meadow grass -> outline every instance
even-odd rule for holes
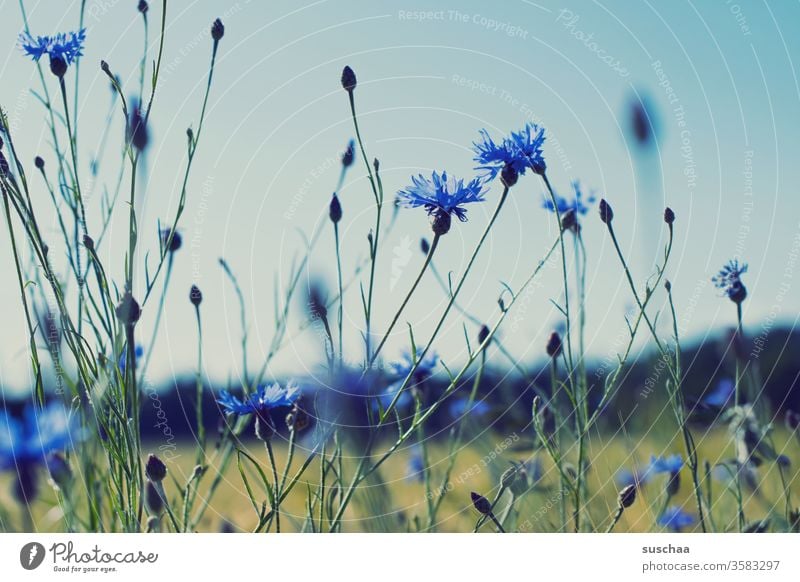
[[[352,532],[406,532],[429,531],[458,533],[472,531],[480,516],[468,501],[470,491],[496,491],[500,476],[512,461],[529,458],[535,452],[524,444],[498,453],[493,448],[505,436],[492,434],[480,437],[462,450],[455,464],[452,494],[444,499],[435,527],[427,529],[424,484],[408,475],[409,451],[398,452],[393,463],[386,465],[378,480],[367,485],[359,493],[344,518],[344,530]],[[630,466],[632,458],[644,462],[653,450],[660,450],[675,435],[659,430],[646,436],[624,435],[591,438],[588,444],[591,467],[587,477],[587,488],[590,492],[587,514],[594,529],[601,530],[608,525],[617,505],[618,488],[614,479],[620,467]],[[256,528],[258,518],[241,483],[241,475],[236,467],[229,466],[213,503],[196,527],[201,532],[249,532]],[[558,532],[558,478],[552,462],[542,462],[542,476],[505,522],[509,531],[532,532]],[[642,488],[636,503],[624,512],[614,531],[626,533],[664,531],[655,522],[664,498],[663,479]],[[294,532],[313,531],[307,521],[307,488],[316,489],[319,484],[319,463],[316,459],[308,469],[308,478],[282,503],[283,531]],[[773,516],[780,521],[783,510],[779,501],[784,495],[773,467],[764,477],[757,492],[748,496],[744,510],[750,515]],[[724,482],[715,480],[712,486],[711,516],[717,531],[736,531],[736,501]],[[42,496],[33,517],[37,531],[63,531],[63,510],[51,489]],[[700,439],[699,453],[704,459],[733,454],[731,436],[723,429],[714,429]],[[181,484],[189,479],[194,469],[193,444],[180,445],[170,466],[171,475]],[[431,471],[442,474],[449,458],[445,445],[430,446]],[[793,469],[785,476],[792,486],[792,496],[800,495],[799,455],[791,455]],[[0,480],[0,505],[7,508],[14,505],[9,491],[13,478],[6,474]],[[687,487],[672,500],[677,504],[691,506],[691,491]],[[250,439],[243,447],[256,458],[264,448],[260,442]],[[791,434],[781,431],[774,436],[778,446],[788,443],[787,450],[797,449],[790,442]],[[276,463],[284,465],[288,449],[284,442],[275,446]],[[199,490],[200,498],[208,493],[206,482]],[[258,476],[248,469],[248,478],[257,482]],[[507,493],[501,500],[501,507],[511,499]],[[211,461],[208,468],[212,472],[220,468]],[[481,531],[493,531],[487,524]],[[346,464],[354,466],[354,459],[349,459]],[[699,531],[697,526],[685,531]]]
[[[341,73],[342,101],[355,135],[342,155],[338,191],[358,163],[370,184],[365,208],[346,207],[336,195],[324,201],[329,220],[317,226],[274,294],[275,322],[267,352],[256,362],[248,362],[249,315],[242,287],[230,263],[220,258],[221,273],[233,286],[239,301],[243,374],[223,391],[204,384],[203,317],[209,307],[199,286],[184,282],[197,325],[180,336],[198,350],[193,399],[185,412],[196,440],[182,444],[179,455],[149,455],[142,419],[147,375],[176,261],[182,260],[180,227],[203,130],[226,28],[218,18],[209,27],[207,74],[195,125],[186,129],[177,206],[171,219],[156,225],[140,225],[148,152],[167,28],[167,1],[157,10],[139,2],[145,46],[137,88],[124,87],[109,62],[99,64],[115,93],[106,128],[122,120],[126,131],[119,147],[118,179],[99,199],[101,221],[87,218],[85,183],[98,169],[82,165],[77,117],[79,66],[86,30],[46,37],[31,35],[24,7],[20,47],[38,70],[45,126],[53,141],[46,158],[17,150],[7,115],[0,109],[0,172],[5,220],[28,337],[32,384],[21,413],[4,403],[0,426],[0,526],[5,530],[173,532],[215,531],[224,528],[251,532],[438,531],[608,532],[613,531],[798,531],[797,413],[773,409],[763,394],[764,382],[748,351],[743,319],[746,265],[732,260],[713,278],[737,328],[718,364],[734,368],[733,380],[691,401],[685,388],[688,377],[672,288],[682,282],[665,279],[680,222],[669,207],[649,220],[667,234],[663,252],[647,273],[633,273],[617,235],[633,228],[601,197],[597,215],[587,216],[597,198],[574,181],[572,198],[560,197],[547,172],[545,128],[531,122],[498,138],[479,128],[471,148],[476,176],[460,178],[441,170],[412,176],[407,187],[390,193],[384,187],[380,159],[369,156],[359,123],[356,73],[347,65]],[[523,282],[514,288],[499,280],[496,306],[479,319],[458,301],[511,196],[526,192],[533,182],[548,194],[537,220],[550,222],[556,235],[539,257],[531,259]],[[607,236],[634,309],[626,315],[627,333],[612,364],[590,372],[585,347],[586,295],[598,291],[587,287],[587,251],[581,229],[591,219]],[[501,344],[501,329],[548,264],[560,273],[560,286],[548,291],[560,325],[542,348],[550,381],[534,378]],[[377,321],[378,280],[399,211],[426,215],[431,231],[421,230],[421,264],[387,321]],[[518,399],[526,429],[514,431],[499,421],[487,429],[480,410],[489,368],[498,354],[526,383]],[[628,432],[637,419],[611,420],[626,377],[643,352],[658,373],[643,389],[659,395],[647,404],[661,413],[650,429]],[[307,368],[324,360],[319,377],[275,380],[273,358],[288,345],[297,303],[303,306],[299,331],[315,332],[320,352],[308,355]],[[355,209],[373,213],[374,224],[364,236],[369,255],[349,272],[344,272],[339,228]],[[403,315],[425,277],[436,277],[446,298],[428,335]],[[104,236],[116,206],[127,214],[126,250],[113,271],[103,260]],[[436,355],[444,327],[455,319],[464,325],[464,361],[447,365]],[[303,292],[301,281],[312,278],[311,259],[322,252],[337,265],[335,294],[312,282]],[[463,265],[440,265],[437,250],[460,228],[469,244]],[[43,199],[58,219],[55,240],[39,226]],[[202,404],[212,397],[223,421],[212,438]],[[391,333],[404,336],[404,357],[391,362],[384,352]],[[462,408],[436,436],[431,429],[458,397]],[[492,207],[484,224],[476,226],[467,210],[482,203]],[[155,54],[147,53],[151,18],[160,24]],[[155,322],[148,346],[140,347],[142,318]],[[345,314],[345,295],[358,295],[361,310]],[[361,342],[344,342],[346,322]],[[775,427],[778,413],[787,417],[787,432]]]

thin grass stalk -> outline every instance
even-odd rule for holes
[[[448,387],[440,396],[419,418],[419,422],[425,422],[439,407],[444,400],[454,391],[462,377],[489,344],[510,310],[519,297],[536,277],[544,266],[559,242],[555,241],[546,254],[528,278],[512,296],[506,307],[502,312],[482,343],[475,352],[473,352],[459,372],[451,381]],[[342,502],[331,524],[331,530],[338,526],[345,509],[358,485],[368,476],[380,467],[409,437],[416,429],[415,423],[399,436],[395,443],[368,468],[363,468],[366,461],[367,455],[362,455],[357,469],[351,482],[342,498]],[[489,229],[503,204],[505,197],[501,197],[492,219],[479,244],[485,239]],[[406,380],[399,390],[397,394],[401,393],[414,373],[416,368],[412,368]],[[367,444],[366,450],[370,451],[377,431],[373,430]],[[424,357],[424,350],[417,361],[417,365]],[[456,292],[448,305],[451,306],[457,294]],[[505,188],[506,194],[509,188]]]

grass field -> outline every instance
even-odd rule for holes
[[[507,442],[504,437],[485,435],[474,440],[459,453],[451,479],[452,483],[432,528],[427,524],[425,485],[408,474],[409,450],[402,451],[358,492],[345,517],[343,532],[397,532],[429,530],[441,532],[471,532],[480,516],[470,503],[470,491],[478,491],[489,497],[494,497],[500,476],[509,466],[509,462],[530,459],[532,452],[522,437],[506,448],[494,448],[493,442]],[[662,434],[638,438],[627,436],[591,440],[589,451],[590,465],[587,488],[592,492],[587,501],[592,530],[604,530],[615,512],[619,487],[613,480],[618,468],[645,464],[651,453],[662,453]],[[558,481],[552,466],[544,461],[540,479],[527,491],[518,496],[504,523],[508,531],[539,532],[558,532]],[[198,528],[202,532],[228,531],[247,532],[256,527],[257,515],[244,488],[236,463],[231,463]],[[777,465],[761,467],[759,490],[746,492],[745,511],[749,522],[768,518],[777,523],[785,519],[785,500]],[[642,487],[634,504],[625,511],[614,532],[650,532],[664,530],[655,523],[664,501],[665,476]],[[281,507],[281,531],[316,531],[306,521],[308,493],[306,482],[315,490],[319,482],[319,463],[315,461]],[[736,502],[723,481],[711,478],[713,531],[735,531]],[[165,487],[174,507],[179,507],[176,483],[184,484],[191,476],[195,463],[193,446],[183,446],[168,464],[169,472]],[[62,531],[64,527],[61,508],[52,489],[48,487],[40,503],[35,506],[35,527],[41,531]],[[790,469],[783,471],[793,499],[800,499],[800,459],[797,442],[787,432],[779,431],[774,435],[775,444],[792,460]],[[728,433],[720,428],[697,440],[700,457],[720,461],[734,453]],[[444,472],[448,453],[442,446],[432,445],[429,454],[434,478]],[[670,502],[692,510],[693,502],[688,476],[684,470],[682,488]],[[212,455],[199,491],[200,499],[206,494],[218,468]],[[246,442],[246,451],[266,465],[266,457],[261,442]],[[9,478],[4,477],[0,486],[2,507],[13,507],[7,495]],[[283,466],[286,459],[286,445],[275,445],[277,464]],[[6,530],[13,530],[20,517],[4,514],[3,520]],[[508,490],[499,500],[497,513],[502,514],[512,497]],[[255,488],[259,478],[252,469],[246,469],[249,482]],[[493,531],[492,524],[484,524],[482,531]]]

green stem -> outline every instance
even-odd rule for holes
[[[198,333],[198,347],[197,351],[198,355],[196,377],[196,416],[198,447],[197,456],[197,463],[200,464],[203,462],[205,446],[205,428],[203,420],[203,394],[204,390],[203,383],[203,371],[202,328],[200,310],[200,306],[198,303],[195,307],[196,320]]]
[[[337,269],[338,299],[338,345],[339,365],[340,369],[343,368],[344,357],[343,354],[343,291],[342,272],[340,246],[340,239],[339,235],[338,222],[334,222],[334,227],[335,249]]]
[[[380,353],[390,335],[400,316],[407,305],[418,286],[432,259],[438,245],[441,236],[437,233],[434,237],[425,260],[417,276],[393,318],[381,341],[378,345],[372,357],[369,361],[370,368]]]
[[[274,484],[273,493],[274,508],[273,509],[277,533],[280,533],[280,508],[281,498],[280,483],[277,471],[277,465],[272,447],[271,440],[267,439],[265,444],[272,471]]]

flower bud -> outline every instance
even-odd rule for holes
[[[337,195],[334,193],[331,200],[329,207],[329,215],[330,219],[334,224],[338,224],[342,217],[342,207],[339,200]]]
[[[561,224],[564,231],[570,230],[577,231],[578,227],[577,215],[574,209],[568,209],[561,217]]]
[[[128,138],[132,146],[140,152],[144,150],[150,142],[150,138],[145,115],[140,108],[140,104],[136,103],[129,115]]]
[[[631,506],[635,501],[636,497],[636,486],[632,484],[625,486],[619,493],[618,498],[619,505],[623,508],[627,508]]]
[[[448,233],[451,226],[451,218],[449,212],[442,209],[437,209],[431,216],[430,222],[433,233],[440,236]]]
[[[747,296],[747,291],[745,287],[740,280],[735,280],[737,281],[732,282],[727,291],[727,294],[730,300],[737,304],[741,304],[745,300]]]
[[[218,18],[214,20],[211,29],[211,34],[213,41],[218,42],[224,35],[225,29],[223,24],[221,20]]]
[[[509,188],[513,187],[517,183],[519,176],[518,172],[512,165],[506,164],[503,168],[501,172],[501,178],[503,185]]]
[[[488,499],[474,491],[470,494],[473,505],[477,511],[483,515],[488,515],[492,513],[492,509],[491,504]]]
[[[148,479],[154,482],[159,482],[163,481],[167,473],[167,467],[159,457],[154,454],[150,454],[148,457],[145,468],[145,473]]]
[[[345,66],[342,73],[341,80],[342,85],[345,90],[352,93],[352,92],[356,87],[357,82],[355,73],[349,66]]]
[[[553,358],[557,358],[561,354],[562,350],[562,341],[560,335],[554,331],[551,335],[547,343],[546,347],[546,351],[549,357]]]
[[[195,285],[191,285],[190,292],[189,296],[191,304],[198,308],[202,302],[203,296],[201,290]]]
[[[37,169],[41,170],[44,168],[45,164],[44,160],[40,156],[36,156],[34,160],[35,166]]]
[[[603,223],[610,225],[613,219],[614,214],[612,209],[609,203],[605,199],[601,199],[599,206],[599,211],[600,217]]]
[[[141,315],[141,309],[137,301],[133,298],[132,294],[128,291],[123,296],[120,302],[117,306],[115,310],[116,315],[120,322],[128,326],[132,326],[137,323]]]
[[[54,56],[50,56],[50,69],[53,74],[60,79],[62,79],[66,73],[67,69],[67,64],[65,60],[60,57]]]
[[[149,9],[149,6],[146,0],[140,0],[138,4],[137,9],[143,15],[147,13]]]
[[[82,240],[83,244],[88,250],[93,251],[95,248],[95,244],[93,239],[88,234],[84,234]]]
[[[671,226],[674,222],[675,218],[675,214],[671,208],[667,207],[664,211],[664,219],[665,223]]]
[[[479,331],[478,335],[478,339],[479,345],[482,345],[486,340],[489,336],[490,332],[489,326],[483,324]]]
[[[178,231],[174,231],[174,232],[169,229],[161,229],[161,238],[162,246],[170,245],[167,249],[170,253],[174,253],[182,247],[182,237]],[[170,241],[170,235],[172,236]]]
[[[346,168],[351,166],[354,161],[354,151],[355,145],[354,140],[351,139],[341,158],[342,166]]]
[[[429,253],[430,249],[430,245],[427,239],[423,237],[420,242],[420,248],[423,254],[426,255]]]

